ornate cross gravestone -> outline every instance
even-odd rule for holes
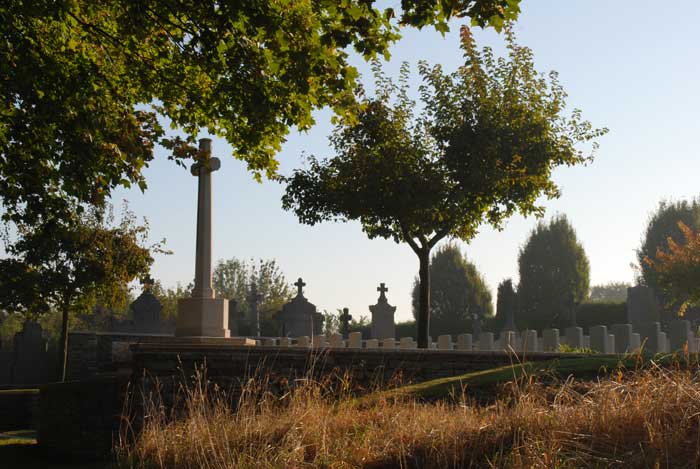
[[[178,314],[176,326],[176,336],[196,336],[229,337],[228,317],[228,300],[221,298],[217,298],[212,285],[212,256],[211,252],[212,236],[211,173],[221,168],[219,158],[211,158],[211,139],[200,139],[200,147],[201,159],[191,167],[191,173],[198,178],[197,238],[196,243],[195,283],[191,298],[178,300]]]
[[[290,337],[313,336],[322,332],[323,315],[316,311],[316,306],[309,302],[303,295],[303,287],[306,285],[300,277],[295,284],[298,290],[297,296],[288,303],[284,305],[282,311],[278,313],[277,318],[281,324],[281,335]]]
[[[13,361],[11,369],[11,379],[14,384],[40,384],[48,381],[48,366],[47,341],[43,338],[41,326],[37,323],[32,321],[26,321],[23,326],[22,330],[15,335]]]
[[[389,304],[385,294],[388,290],[384,283],[381,283],[377,290],[380,294],[376,305],[369,306],[371,314],[371,338],[378,339],[395,338],[395,328],[394,315],[397,308]]]
[[[155,295],[147,287],[141,294],[130,306],[133,313],[133,324],[132,326],[133,332],[157,333],[162,331],[161,317],[162,305]]]
[[[352,321],[352,316],[349,312],[349,308],[343,308],[343,312],[339,318],[341,322],[341,334],[344,339],[348,339],[349,329],[351,319]]]

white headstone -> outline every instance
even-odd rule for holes
[[[472,349],[472,334],[460,334],[457,338],[457,349],[460,350],[471,351]]]
[[[609,353],[615,353],[616,348],[616,344],[615,335],[609,333],[608,336],[608,347]]]
[[[453,346],[452,342],[451,335],[440,335],[438,338],[438,349],[445,350],[452,350]]]
[[[494,334],[491,332],[481,332],[478,339],[479,343],[479,351],[490,351],[494,350]]]
[[[386,338],[382,340],[382,347],[383,349],[392,350],[396,348],[396,340],[393,338]]]
[[[568,327],[565,331],[568,346],[574,349],[578,349],[583,348],[584,344],[583,339],[583,329],[580,327]]]
[[[334,348],[344,348],[345,345],[342,334],[336,333],[331,335],[329,342],[330,342],[330,346]]]
[[[379,348],[379,340],[377,339],[369,339],[365,341],[365,345],[367,349],[375,349]]]
[[[641,342],[639,333],[633,333],[631,338],[630,347],[630,351],[633,352],[638,352],[640,348],[640,342]]]
[[[513,350],[517,350],[517,346],[516,333],[513,331],[505,330],[501,332],[500,343],[500,348],[507,351]]]
[[[300,336],[302,337],[297,337],[296,341],[296,345],[300,347],[308,347],[311,345],[310,338],[307,336]]]
[[[559,329],[545,329],[542,334],[543,352],[559,352],[560,346]]]
[[[357,349],[362,348],[362,336],[361,332],[351,332],[348,336],[348,342],[347,347],[350,348]]]
[[[404,337],[400,339],[400,343],[399,345],[400,349],[412,349],[416,348],[416,344],[411,337]]]
[[[607,326],[603,325],[599,325],[597,326],[593,326],[589,328],[590,336],[590,348],[601,353],[607,354],[608,353],[614,353],[614,350],[609,349],[608,331]]]
[[[522,342],[522,352],[533,352],[537,350],[538,335],[536,330],[526,330],[523,335]]]

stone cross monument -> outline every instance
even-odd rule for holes
[[[212,255],[211,251],[212,239],[212,196],[211,173],[220,168],[220,159],[211,157],[211,139],[200,139],[199,148],[202,158],[190,167],[192,175],[198,177],[197,235],[196,242],[195,283],[191,298],[182,299],[178,301],[178,312],[175,336],[192,336],[229,337],[228,316],[228,300],[221,298],[217,298],[212,285]]]
[[[380,294],[376,305],[369,306],[371,314],[371,338],[376,339],[395,338],[395,328],[394,315],[397,307],[389,305],[385,294],[388,290],[384,283],[381,283],[377,290]]]
[[[251,333],[256,337],[260,337],[261,333],[260,326],[260,319],[258,307],[258,303],[263,296],[258,293],[256,284],[254,280],[251,284],[250,291],[247,299],[249,304],[250,309],[251,329]]]
[[[341,333],[344,339],[348,339],[350,322],[352,320],[352,316],[349,312],[349,308],[345,307],[342,311],[343,311],[339,318],[341,322]]]
[[[307,285],[300,277],[294,285],[298,288],[297,296],[288,303],[284,305],[282,311],[278,313],[277,318],[281,323],[282,331],[282,335],[290,337],[312,336],[317,335],[322,333],[323,315],[316,311],[316,306],[309,302],[303,295],[303,287]]]

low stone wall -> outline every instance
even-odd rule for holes
[[[127,389],[128,378],[115,375],[106,375],[81,381],[49,384],[40,387],[40,411],[38,441],[43,450],[58,457],[68,456],[84,459],[95,459],[108,457],[111,451],[113,440],[117,438]]]
[[[101,373],[113,372],[122,367],[128,367],[130,362],[129,345],[146,341],[153,342],[166,341],[173,338],[172,335],[137,333],[99,332],[85,332],[77,331],[69,333],[67,371],[67,379],[71,381],[89,378]]]
[[[182,342],[176,345],[165,343],[142,343],[131,345],[134,379],[144,379],[150,383],[158,381],[162,390],[169,394],[169,383],[181,382],[183,377],[192,377],[197,367],[205,367],[207,379],[215,382],[227,389],[235,388],[247,379],[254,377],[267,379],[271,383],[293,383],[297,380],[328,375],[348,376],[354,384],[365,388],[397,380],[405,383],[418,382],[504,366],[524,360],[539,361],[565,357],[571,358],[585,356],[580,354],[532,353],[522,356],[502,351],[470,352],[451,350],[391,349],[348,349],[256,346],[249,347],[202,343],[186,344]]]
[[[19,430],[38,429],[39,411],[39,393],[38,389],[5,389],[0,391],[0,432]]]

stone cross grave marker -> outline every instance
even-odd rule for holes
[[[341,322],[341,330],[342,338],[346,339],[348,338],[350,322],[352,320],[352,316],[349,312],[349,308],[345,307],[342,311],[343,311],[339,318]]]
[[[313,336],[322,332],[323,317],[321,313],[317,312],[316,307],[305,298],[303,294],[303,287],[306,285],[300,277],[294,285],[297,287],[297,296],[288,303],[284,305],[282,311],[278,313],[277,317],[281,324],[283,336],[289,336],[293,337],[304,336]]]
[[[176,336],[195,336],[230,337],[228,322],[228,300],[221,298],[217,298],[212,285],[212,192],[211,173],[220,168],[220,159],[211,157],[211,139],[199,139],[199,159],[191,168],[192,175],[198,178],[197,234],[196,243],[195,276],[194,288],[190,298],[178,300],[178,313],[176,327]]]
[[[247,299],[250,309],[251,333],[256,337],[261,337],[260,322],[260,317],[258,307],[258,302],[262,299],[262,295],[258,293],[256,284],[253,280],[251,283],[250,291]]]
[[[385,283],[381,283],[377,290],[380,294],[376,304],[368,306],[371,313],[371,337],[376,339],[395,338],[395,328],[394,315],[397,308],[389,304],[385,294],[388,290]]]
[[[133,313],[133,332],[157,333],[162,331],[161,317],[162,305],[155,295],[149,289],[145,289],[139,296],[130,306]]]

